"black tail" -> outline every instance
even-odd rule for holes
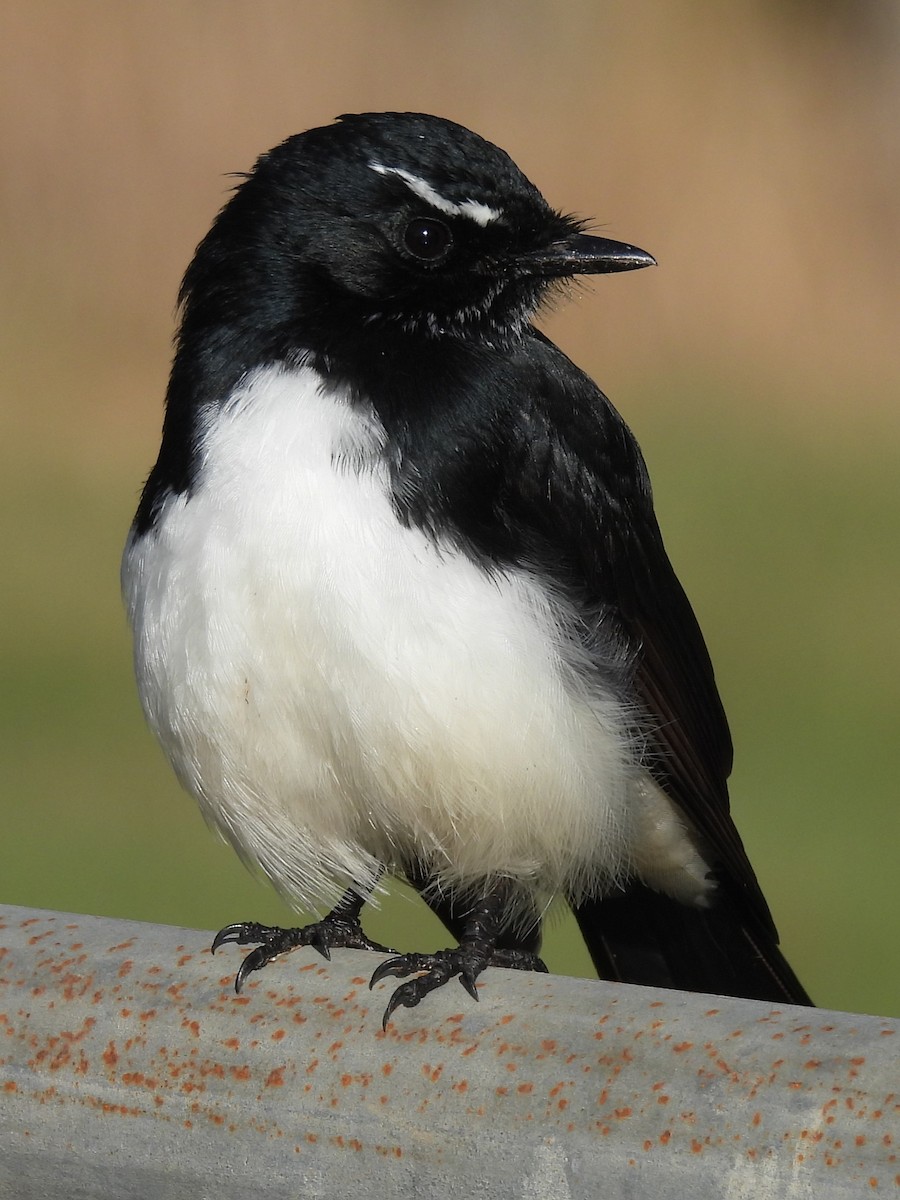
[[[723,882],[710,908],[689,907],[642,885],[631,885],[624,894],[584,902],[573,910],[595,966],[602,979],[695,992],[737,996],[783,1004],[809,1005],[813,1003],[786,961],[770,931],[749,922]]]

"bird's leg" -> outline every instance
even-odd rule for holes
[[[499,945],[507,896],[503,889],[495,889],[471,907],[464,918],[458,947],[430,953],[405,953],[387,960],[376,969],[370,980],[370,987],[388,976],[403,978],[411,975],[416,976],[396,988],[387,1005],[383,1019],[385,1029],[394,1010],[399,1006],[414,1007],[429,993],[456,976],[467,992],[477,1001],[478,996],[475,984],[482,971],[489,966],[546,972],[547,968],[535,952],[519,947],[504,947]]]
[[[311,946],[329,960],[333,948],[365,949],[385,953],[395,953],[392,949],[370,940],[361,927],[360,914],[366,899],[349,889],[333,910],[321,920],[303,927],[290,928],[272,927],[253,922],[231,924],[220,930],[213,941],[211,949],[213,953],[223,944],[231,942],[241,945],[260,944],[244,958],[235,978],[235,991],[239,994],[248,975],[264,966],[278,956],[300,946]]]

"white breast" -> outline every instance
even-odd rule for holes
[[[631,846],[640,833],[639,791],[620,704],[583,687],[575,650],[559,633],[559,604],[525,573],[491,577],[464,555],[399,524],[390,500],[381,426],[305,368],[258,371],[208,420],[196,489],[165,501],[156,529],[127,546],[122,577],[134,632],[137,675],[145,712],[180,778],[223,834],[298,906],[316,908],[349,886],[368,891],[383,864],[398,871],[412,858],[425,860],[446,884],[504,876],[545,892],[579,893],[622,877],[636,866]]]

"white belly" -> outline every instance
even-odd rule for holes
[[[203,465],[193,495],[169,497],[154,531],[128,545],[123,566],[124,588],[134,631],[137,675],[144,709],[176,771],[210,820],[299,907],[318,908],[350,885],[365,893],[383,865],[400,872],[411,858],[425,860],[445,884],[505,876],[544,893],[578,894],[621,878],[637,865],[633,845],[644,820],[622,709],[614,699],[590,694],[580,683],[576,649],[562,642],[551,601],[535,580],[523,575],[491,577],[462,554],[400,524],[390,502],[380,425],[333,393],[323,391],[313,370],[269,368],[249,378],[206,430]]]

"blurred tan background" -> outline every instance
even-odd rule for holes
[[[142,481],[156,453],[178,279],[238,172],[281,138],[347,111],[415,108],[459,120],[506,148],[556,206],[596,218],[598,228],[654,252],[660,269],[597,281],[547,320],[546,328],[611,394],[645,447],[669,548],[707,634],[737,744],[733,808],[794,964],[821,1005],[900,1015],[900,751],[900,477],[898,306],[900,283],[900,7],[844,0],[608,0],[545,1],[309,0],[6,0],[0,8],[0,673],[0,901],[211,927],[236,919],[286,920],[287,912],[205,828],[141,723],[118,591],[118,559]],[[405,946],[443,940],[402,894],[372,922],[373,933]],[[546,957],[555,971],[589,971],[569,924],[549,930]]]

